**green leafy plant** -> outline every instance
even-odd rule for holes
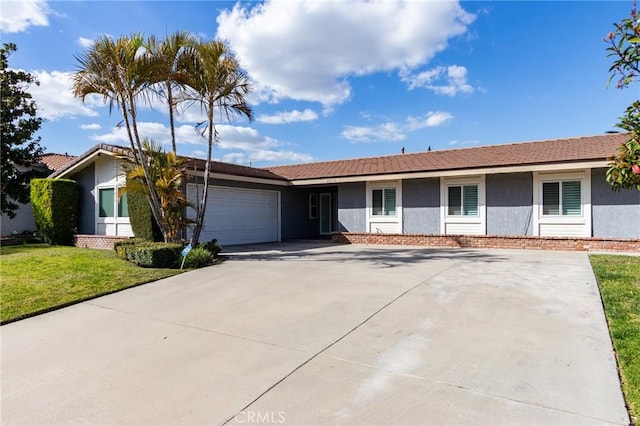
[[[116,251],[120,257],[119,249],[124,253],[125,259],[141,267],[160,268],[175,268],[179,267],[180,253],[183,245],[176,243],[139,242],[128,245],[121,245]]]
[[[605,49],[609,52],[607,56],[613,58],[613,63],[609,70],[611,74],[609,83],[617,77],[616,88],[625,88],[640,79],[640,17],[637,10],[637,2],[634,0],[630,16],[613,25],[616,29],[603,38],[609,46]],[[616,126],[629,132],[629,139],[619,147],[617,155],[610,159],[609,167],[606,174],[606,180],[611,185],[613,190],[632,188],[640,189],[640,100],[636,100],[628,107]]]
[[[211,265],[213,261],[213,256],[212,252],[201,246],[199,246],[189,251],[185,258],[184,267],[189,269],[205,267]]]
[[[133,155],[118,157],[122,162],[124,170],[127,176],[126,185],[118,190],[121,197],[124,193],[143,194],[148,201],[150,197],[146,177],[150,178],[161,207],[160,216],[161,223],[159,224],[164,236],[164,241],[175,241],[180,238],[183,230],[192,221],[186,217],[186,208],[191,205],[181,188],[187,178],[185,160],[172,152],[166,153],[160,145],[148,139],[143,139],[143,145],[145,152],[145,159],[147,163],[147,172],[140,166]],[[147,229],[143,229],[148,240],[148,224]]]
[[[74,232],[77,226],[77,218],[79,198],[76,182],[72,180],[62,179],[32,179],[31,184],[31,196],[34,219],[39,233],[47,244],[72,245]]]
[[[200,243],[199,246],[204,248],[210,252],[214,258],[217,258],[219,253],[222,251],[222,247],[219,243],[218,245],[217,239],[213,239],[213,240],[204,243]]]
[[[148,241],[163,241],[162,233],[155,220],[151,212],[147,198],[145,194],[131,191],[127,193],[127,199],[129,219],[131,224],[132,230],[136,238]]]
[[[9,69],[8,56],[18,48],[12,43],[5,43],[0,50],[0,72],[1,92],[0,96],[1,108],[1,130],[0,141],[1,145],[0,166],[0,211],[6,214],[11,218],[15,217],[20,204],[26,204],[29,200],[29,181],[34,177],[43,176],[32,167],[38,162],[43,150],[39,144],[41,139],[33,136],[41,126],[42,118],[37,117],[37,106],[32,97],[25,89],[31,84],[38,84],[37,80],[27,72]]]

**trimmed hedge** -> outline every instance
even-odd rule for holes
[[[66,179],[55,179],[37,178],[31,180],[31,200],[34,219],[38,231],[46,243],[50,244],[73,245],[73,235],[77,227],[77,223],[79,200],[79,193],[75,181]]]
[[[153,216],[146,195],[134,192],[127,192],[128,211],[130,223],[135,237],[148,241],[163,241],[162,233]]]
[[[168,243],[150,242],[133,239],[129,240],[120,241],[114,244],[114,248],[118,257],[142,267],[159,268],[178,268],[180,265],[182,245],[177,243]]]

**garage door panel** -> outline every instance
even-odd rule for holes
[[[275,191],[252,190],[239,188],[212,187],[209,191],[203,227],[200,240],[207,241],[216,238],[221,245],[244,244],[266,242],[274,242],[279,240],[279,193]],[[191,184],[187,191],[191,199],[195,198],[195,187]]]

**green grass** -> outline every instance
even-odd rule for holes
[[[35,245],[9,246],[0,248],[0,322],[5,323],[54,308],[94,297],[180,273],[180,270],[142,268],[117,258],[114,251],[85,249],[81,248],[39,244]]]
[[[632,422],[636,425],[640,425],[640,257],[628,256],[598,255],[592,255],[590,259],[601,293],[612,339],[616,354],[621,377],[623,390],[629,409]]]

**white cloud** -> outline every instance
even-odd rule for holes
[[[222,160],[245,164],[250,162],[267,161],[272,162],[311,161],[312,157],[303,153],[298,153],[288,150],[278,150],[285,144],[272,138],[260,135],[258,131],[249,127],[222,124],[217,126],[219,134],[219,144],[215,146],[214,151],[215,155],[219,155],[219,150],[232,150],[241,152],[226,153]],[[207,140],[201,135],[201,131],[190,125],[182,125],[175,128],[177,144],[186,144],[199,147],[191,151],[191,155],[198,157],[205,157]],[[161,123],[153,122],[138,122],[139,135],[143,138],[150,138],[166,147],[170,146],[170,132],[168,127]],[[129,146],[129,141],[126,130],[123,126],[112,128],[109,133],[91,136],[92,139],[98,142]],[[179,153],[184,149],[178,148]]]
[[[289,151],[256,150],[258,151],[246,152],[235,152],[224,155],[223,161],[247,165],[253,165],[258,162],[269,162],[278,164],[293,163],[303,163],[313,161],[313,157],[307,154]]]
[[[47,16],[50,12],[48,5],[46,0],[2,0],[2,12],[0,15],[0,32],[5,33],[17,33],[25,31],[31,26],[48,26],[49,22]]]
[[[417,117],[411,116],[407,117],[405,121],[400,123],[396,122],[388,122],[374,126],[346,126],[341,133],[342,137],[354,143],[361,142],[374,142],[378,141],[393,142],[400,141],[406,139],[406,132],[412,132],[427,127],[435,127],[440,126],[453,119],[453,115],[447,112],[439,111],[431,111],[422,116]]]
[[[310,121],[316,120],[318,117],[317,113],[316,113],[310,109],[306,109],[303,111],[294,110],[292,111],[281,112],[271,115],[261,115],[257,116],[256,121],[263,123],[270,124],[283,124],[295,122]]]
[[[97,123],[93,123],[89,124],[83,124],[79,126],[81,128],[79,129],[88,130],[97,130],[101,129],[101,125]]]
[[[89,38],[81,37],[79,37],[77,41],[79,45],[83,47],[84,48],[88,48],[92,46],[94,42],[94,40]]]
[[[56,120],[65,117],[88,116],[98,116],[97,112],[86,105],[96,106],[97,102],[97,97],[89,96],[85,105],[74,97],[71,88],[71,84],[72,72],[48,71],[35,71],[30,73],[39,81],[39,85],[32,84],[28,90],[38,105],[38,111],[41,116],[50,120]]]
[[[230,10],[223,11],[217,18],[218,27],[216,38],[228,41],[248,71],[257,92],[261,94],[257,99],[274,101],[285,98],[322,103],[326,108],[344,102],[351,96],[351,87],[347,79],[351,77],[395,70],[410,70],[427,63],[436,53],[445,49],[450,38],[464,33],[475,17],[463,10],[456,1],[375,1],[355,0],[346,2],[334,1],[303,1],[269,0],[264,3],[247,6],[238,3]]]
[[[446,67],[438,67],[415,74],[411,74],[407,72],[401,73],[402,82],[405,82],[410,90],[417,88],[425,88],[433,91],[437,94],[443,95],[454,96],[459,93],[463,93],[467,94],[472,93],[474,89],[467,81],[467,69],[463,66],[453,65]]]
[[[410,131],[417,130],[426,127],[436,127],[444,124],[449,120],[453,119],[453,115],[447,112],[439,111],[432,111],[421,117],[417,117],[409,116],[406,121],[406,125],[405,128]]]
[[[387,122],[376,126],[346,126],[341,135],[346,139],[352,142],[396,141],[404,140],[406,137],[402,127],[395,123],[391,122]]]

